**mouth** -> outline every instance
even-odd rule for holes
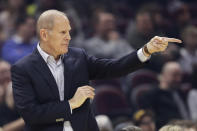
[[[68,47],[68,44],[62,44],[62,46],[64,46]]]

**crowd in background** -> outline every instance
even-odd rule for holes
[[[35,48],[38,42],[36,34],[36,21],[39,15],[44,11],[50,9],[56,9],[65,12],[69,19],[72,28],[70,46],[83,48],[91,55],[101,58],[119,58],[131,52],[140,48],[148,42],[152,37],[157,36],[175,37],[180,39],[184,42],[180,44],[169,43],[168,49],[164,52],[157,54],[153,54],[151,58],[141,70],[123,77],[104,80],[99,80],[91,81],[91,85],[96,89],[96,95],[92,103],[92,107],[96,116],[99,127],[101,131],[141,131],[156,131],[163,127],[161,131],[172,128],[181,128],[185,131],[197,131],[197,13],[197,1],[193,0],[98,0],[4,0],[0,0],[0,127],[3,127],[4,131],[23,131],[24,123],[15,109],[12,93],[10,73],[10,68],[16,61],[32,52]],[[162,127],[167,124],[168,126]]]

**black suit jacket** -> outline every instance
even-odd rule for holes
[[[12,66],[11,71],[12,75],[13,89],[14,98],[17,109],[25,121],[25,131],[63,131],[63,122],[69,120],[74,130],[75,131],[99,131],[93,114],[91,110],[89,100],[86,100],[84,104],[80,108],[74,109],[72,114],[71,114],[69,105],[68,100],[72,98],[78,87],[90,84],[89,83],[89,80],[121,76],[133,71],[143,65],[139,60],[136,52],[131,53],[126,56],[116,60],[102,59],[96,58],[92,56],[87,55],[85,51],[81,49],[77,48],[69,48],[68,53],[64,55],[64,79],[65,87],[64,91],[65,97],[64,101],[60,101],[60,99],[57,85],[50,70],[42,57],[36,48],[33,53],[25,57]]]

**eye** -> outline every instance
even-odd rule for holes
[[[66,31],[62,31],[59,33],[66,34]]]

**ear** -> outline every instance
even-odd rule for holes
[[[48,41],[48,33],[46,29],[40,29],[40,39],[44,41]]]

